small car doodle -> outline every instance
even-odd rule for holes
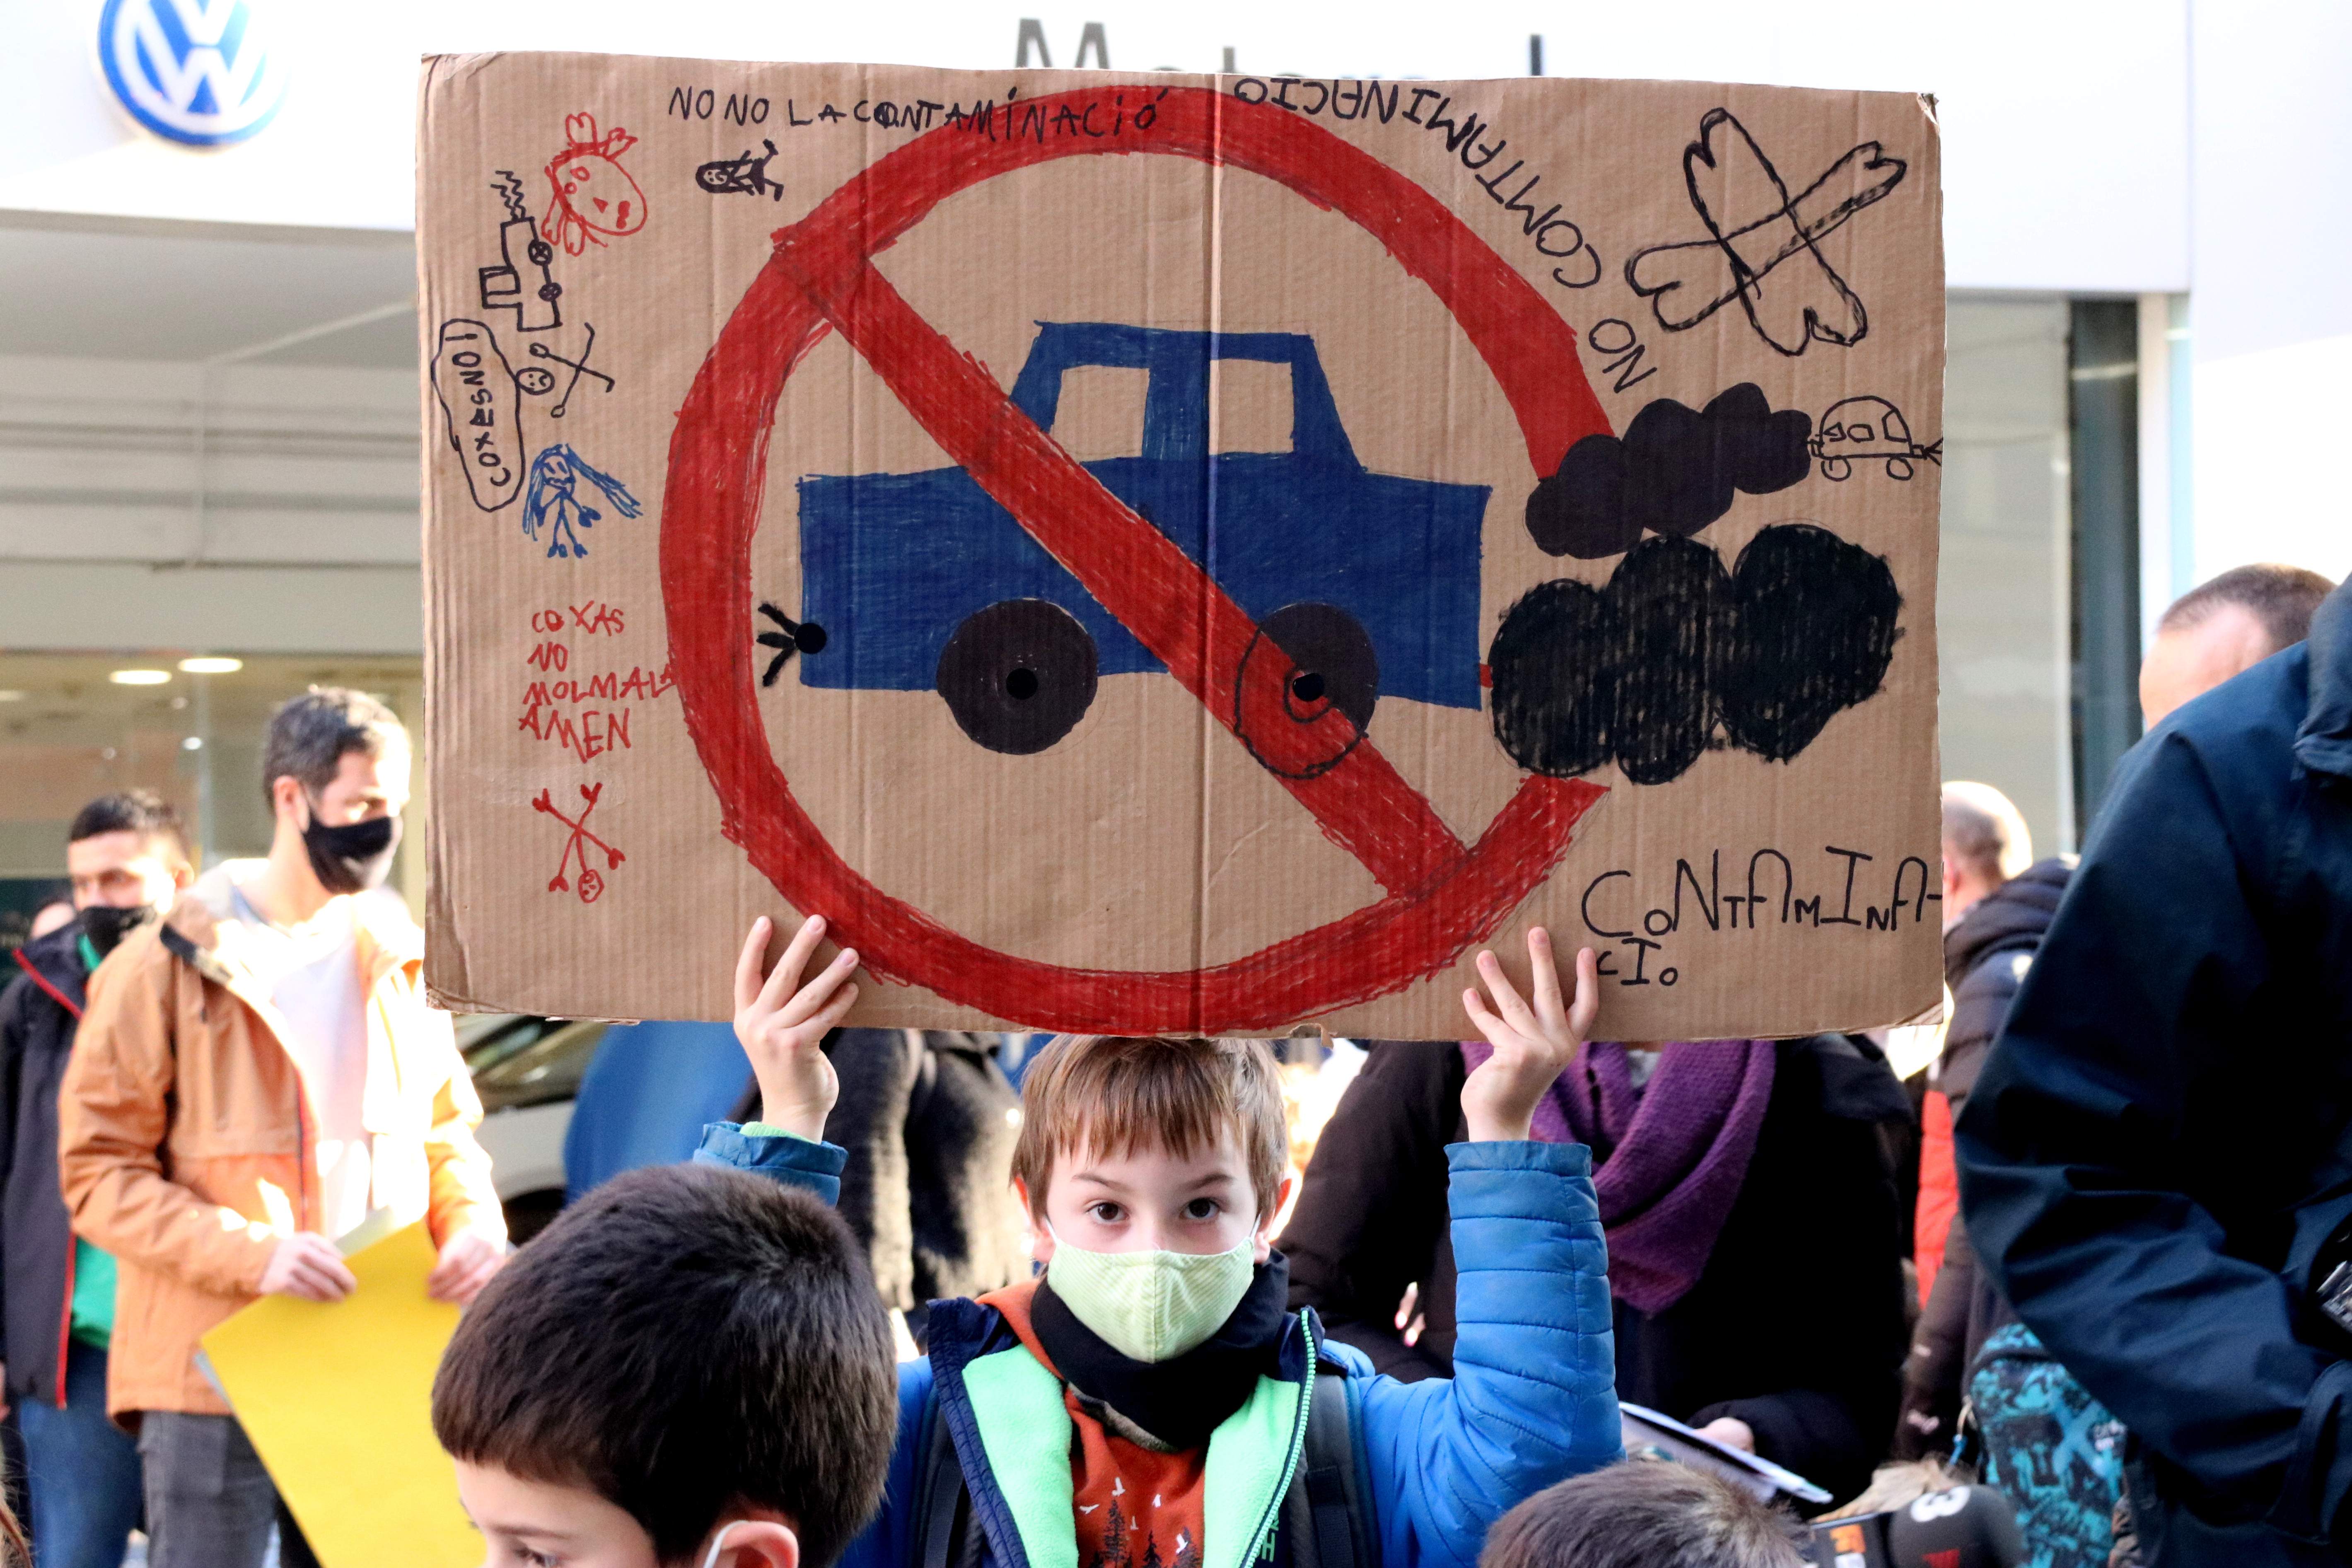
[[[1850,478],[1856,464],[1882,463],[1885,473],[1895,480],[1911,480],[1921,459],[1940,466],[1942,440],[1923,446],[1915,441],[1904,415],[1885,398],[1865,395],[1833,404],[1822,416],[1817,431],[1808,444],[1813,456],[1820,460],[1822,477],[1839,482]]]
[[[636,144],[636,138],[618,126],[600,136],[594,116],[583,112],[566,117],[567,144],[545,166],[553,201],[540,231],[548,241],[562,244],[568,256],[581,256],[589,245],[604,246],[608,236],[619,238],[642,230],[648,216],[644,192],[619,161],[621,153]]]
[[[766,154],[756,157],[748,148],[739,157],[715,160],[698,166],[696,173],[697,185],[711,195],[739,194],[765,195],[779,202],[784,191],[781,183],[771,179],[767,174],[768,163],[779,154],[773,141],[762,140]]]
[[[491,187],[499,194],[509,216],[499,227],[500,263],[478,268],[478,286],[483,310],[514,310],[517,330],[527,332],[549,330],[562,325],[562,318],[558,301],[563,290],[549,270],[554,254],[552,246],[535,232],[536,222],[526,207],[521,182],[511,171],[500,170]],[[526,290],[521,268],[525,264],[537,270],[538,286]]]
[[[543,788],[532,803],[534,810],[550,816],[571,830],[554,874],[547,885],[550,892],[572,890],[573,883],[566,877],[575,855],[578,860],[577,895],[583,903],[593,903],[604,889],[604,878],[589,861],[589,845],[604,853],[606,871],[615,869],[626,859],[625,854],[588,830],[586,824],[602,793],[603,783],[577,786],[584,803],[576,819],[565,816],[554,806],[551,792]]]
[[[541,525],[550,525],[548,557],[583,557],[588,553],[577,530],[590,528],[604,514],[590,504],[581,489],[583,480],[624,518],[633,519],[641,515],[641,505],[622,482],[585,463],[568,445],[558,444],[543,449],[533,461],[530,473],[524,508],[523,531],[536,543]]]

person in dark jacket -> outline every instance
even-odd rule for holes
[[[2310,638],[2179,709],[2122,760],[2067,895],[1956,1131],[1962,1191],[1978,1254],[2028,1326],[2132,1432],[2126,1469],[2142,1552],[2151,1568],[2225,1562],[2238,1568],[2341,1562],[2352,1543],[2352,1338],[2318,1310],[2316,1288],[2343,1249],[2352,1195],[2352,591],[2338,589],[2315,616]]]
[[[2038,862],[1975,898],[1944,933],[1946,980],[1952,1000],[1943,1049],[1937,1063],[1928,1117],[1940,1134],[1941,1158],[1929,1160],[1948,1173],[1950,1119],[1965,1102],[2058,905],[2072,869],[2070,858],[2053,858]],[[1932,1279],[1906,1369],[1903,1409],[1894,1451],[1899,1459],[1948,1455],[1967,1377],[1988,1334],[2013,1318],[1989,1279],[1979,1273],[1962,1223],[1955,1212],[1948,1224],[1938,1268],[1921,1271]],[[1947,900],[1956,859],[1980,877],[1982,863],[1968,864],[1967,802],[1956,815],[1953,785],[1946,785]],[[1963,832],[1955,837],[1955,815]]]
[[[85,980],[129,929],[156,917],[193,874],[177,816],[152,792],[134,790],[93,800],[73,819],[67,854],[78,918],[16,951],[19,973],[0,995],[0,1346],[6,1394],[22,1411],[33,1528],[39,1540],[42,1568],[116,1568],[140,1517],[142,1472],[133,1441],[107,1418],[106,1368],[114,1303],[112,1258],[72,1235],[59,1186],[58,1094],[85,999]]]
[[[978,1296],[1029,1277],[1029,1245],[1020,1206],[1012,1194],[1012,1156],[1020,1131],[1019,1097],[998,1065],[995,1036],[973,1033],[859,1028],[833,1030],[823,1045],[840,1081],[840,1098],[827,1124],[827,1139],[847,1151],[837,1206],[866,1250],[884,1304],[903,1314],[916,1344],[925,1343],[927,1306],[930,1300]],[[756,1083],[739,1107],[738,1122],[756,1117]]]
[[[1897,1458],[1958,1458],[1973,1466],[1983,1482],[2001,1491],[2015,1510],[2029,1563],[2037,1568],[2105,1568],[2112,1549],[2124,1436],[2120,1426],[2017,1318],[1989,1274],[1978,1267],[1964,1217],[1955,1207],[1905,1369],[1903,1406],[1893,1448]],[[2071,857],[2042,860],[1969,902],[1945,932],[1946,972],[1951,1004],[1944,1048],[1937,1065],[1929,1121],[1941,1133],[1943,1170],[1951,1175],[1950,1120],[1963,1110],[2073,874]],[[1947,909],[1954,859],[1969,856],[1965,802],[1957,837],[1952,786],[1946,786]],[[1974,1440],[1956,1446],[1964,1405],[1974,1415]]]
[[[1910,1115],[1905,1094],[1882,1058],[1833,1034],[1796,1040],[1671,1044],[1659,1052],[1595,1043],[1545,1098],[1535,1136],[1591,1143],[1610,1252],[1618,1393],[1790,1468],[1842,1498],[1864,1487],[1891,1432],[1906,1340],[1895,1190],[1877,1124]],[[1432,1042],[1378,1042],[1317,1143],[1297,1208],[1284,1233],[1294,1306],[1314,1305],[1334,1338],[1361,1349],[1380,1370],[1405,1379],[1447,1375],[1454,1365],[1456,1274],[1448,1237],[1444,1146],[1458,1140],[1465,1047]],[[1410,1344],[1395,1321],[1408,1285],[1425,1325]]]
[[[1957,1179],[1952,1167],[1950,1121],[1953,1105],[1941,1084],[1946,1076],[1970,1080],[2002,1016],[1981,1005],[2003,988],[2013,994],[2016,973],[1984,973],[1975,980],[1981,995],[1969,1026],[1955,1030],[1949,1012],[1970,967],[1954,970],[1950,934],[1975,908],[2028,869],[2033,861],[2031,834],[2022,816],[2004,794],[1986,784],[1948,780],[1941,787],[1941,916],[1947,938],[1947,1028],[1917,1102],[1922,1135],[1920,1179],[1916,1197],[1913,1250],[1920,1300],[1929,1296],[1958,1206]],[[1997,914],[1991,923],[2010,924]]]

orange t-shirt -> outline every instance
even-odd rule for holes
[[[1157,1453],[1115,1434],[1085,1410],[1076,1392],[1065,1382],[1063,1394],[1077,1438],[1072,1458],[1079,1568],[1197,1568],[1204,1514],[1205,1447],[1177,1453]],[[1031,1353],[1051,1371],[1054,1365],[1031,1326],[1031,1305],[1037,1284],[1032,1279],[982,1297],[982,1303],[999,1310]]]
[[[1949,1230],[1959,1210],[1954,1144],[1953,1118],[1948,1098],[1939,1090],[1929,1090],[1925,1097],[1918,1194],[1915,1216],[1915,1262],[1920,1302],[1924,1308],[1941,1265]]]

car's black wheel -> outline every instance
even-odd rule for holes
[[[999,602],[971,615],[951,634],[938,664],[936,686],[960,727],[977,745],[1003,754],[1029,755],[1051,747],[1072,730],[1092,704],[1097,684],[1097,651],[1093,638],[1071,613],[1047,600],[1023,599]]]
[[[1293,720],[1310,723],[1329,709],[1336,709],[1351,721],[1355,734],[1344,745],[1304,771],[1276,768],[1294,776],[1312,776],[1328,769],[1357,744],[1370,726],[1378,698],[1380,676],[1376,649],[1363,626],[1345,611],[1328,604],[1304,602],[1285,606],[1264,617],[1244,664],[1244,672],[1263,644],[1271,643],[1296,667],[1285,694],[1285,708]],[[1269,752],[1244,727],[1239,737],[1270,768]]]

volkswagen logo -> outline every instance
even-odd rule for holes
[[[99,56],[106,81],[121,105],[145,130],[192,147],[217,147],[242,141],[266,127],[285,97],[288,72],[263,10],[247,0],[105,0],[100,19]]]

